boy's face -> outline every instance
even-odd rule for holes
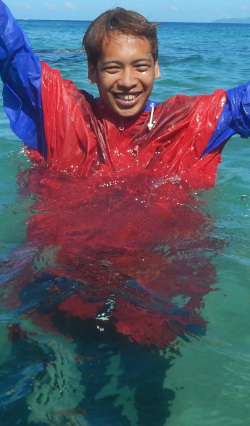
[[[107,108],[122,117],[131,117],[143,111],[153,88],[154,79],[161,77],[158,62],[154,62],[149,41],[146,39],[120,33],[116,33],[108,40],[103,40],[102,53],[96,67],[89,65],[89,82],[97,84],[102,102]]]

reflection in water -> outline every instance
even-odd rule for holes
[[[204,295],[208,293],[216,282],[216,271],[211,260],[222,243],[212,237],[213,224],[202,202],[193,196],[188,186],[179,179],[156,178],[146,172],[136,175],[132,172],[117,176],[97,176],[90,180],[55,176],[46,169],[35,167],[28,172],[28,178],[21,188],[22,197],[33,192],[36,201],[32,208],[27,233],[27,244],[14,252],[11,262],[3,265],[2,271],[11,269],[12,277],[2,285],[3,304],[11,317],[8,332],[12,355],[2,364],[1,387],[1,414],[8,424],[17,424],[18,419],[22,419],[20,424],[125,425],[163,425],[170,412],[174,393],[163,386],[166,373],[178,348],[174,345],[177,336],[187,340],[202,335],[205,330],[205,322],[201,315]]]

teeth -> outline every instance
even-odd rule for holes
[[[137,96],[133,94],[125,95],[121,94],[117,94],[117,97],[122,100],[129,102],[134,100],[136,97]]]

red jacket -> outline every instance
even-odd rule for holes
[[[58,70],[52,69],[43,62],[42,67],[42,98],[47,146],[47,160],[49,165],[57,170],[80,176],[87,176],[98,173],[106,174],[115,171],[121,173],[130,168],[138,170],[145,169],[158,176],[169,175],[178,175],[196,187],[207,188],[214,184],[216,176],[218,164],[221,160],[222,145],[203,157],[202,155],[215,128],[226,100],[226,92],[218,89],[213,95],[203,95],[192,97],[177,95],[157,106],[153,116],[154,126],[150,132],[147,127],[150,117],[150,111],[144,112],[137,116],[125,120],[102,107],[100,100],[96,100],[86,92],[77,89],[72,81],[62,79]]]

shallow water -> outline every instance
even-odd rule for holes
[[[249,142],[235,136],[225,148],[215,188],[187,201],[185,192],[173,191],[173,184],[165,183],[165,204],[170,210],[157,210],[160,222],[153,221],[154,199],[150,190],[141,193],[146,181],[133,182],[134,194],[128,196],[131,181],[119,183],[119,188],[107,206],[107,196],[116,184],[108,182],[102,196],[95,197],[96,214],[109,210],[112,221],[101,222],[93,229],[93,198],[89,206],[84,204],[84,191],[76,210],[70,198],[79,188],[64,189],[63,198],[52,191],[58,210],[46,214],[44,222],[34,215],[38,200],[35,185],[27,192],[19,177],[30,165],[20,148],[20,143],[9,129],[7,120],[1,110],[1,137],[0,164],[1,182],[0,205],[1,232],[0,237],[1,285],[0,339],[1,425],[50,424],[95,425],[184,425],[247,425],[250,417],[249,395],[250,366],[249,301],[249,233],[250,211]],[[162,78],[156,82],[153,98],[161,101],[176,93],[194,94],[211,92],[218,87],[227,89],[248,80],[250,64],[249,47],[250,29],[249,25],[193,24],[163,24],[159,29]],[[22,21],[22,25],[29,35],[36,53],[51,65],[60,68],[65,77],[73,79],[78,86],[96,93],[94,88],[87,85],[86,59],[81,50],[81,40],[86,22],[50,22]],[[103,244],[91,249],[88,245],[89,235]],[[195,222],[188,208],[176,209],[177,203],[196,209]],[[67,240],[67,227],[75,223],[75,235]],[[132,216],[137,218],[128,230],[127,219]],[[58,213],[63,200],[66,207],[61,217]],[[154,241],[147,239],[153,225]],[[160,191],[162,183],[150,182],[155,187]],[[175,214],[174,226],[170,219],[172,210]],[[45,188],[48,192],[54,189],[51,183]],[[60,263],[54,262],[60,252]],[[133,239],[137,231],[141,238]],[[142,264],[142,249],[146,265]],[[48,223],[53,223],[52,229],[48,229]],[[63,249],[57,247],[63,240]],[[88,219],[88,236],[85,230]],[[83,247],[78,251],[80,241]]]

